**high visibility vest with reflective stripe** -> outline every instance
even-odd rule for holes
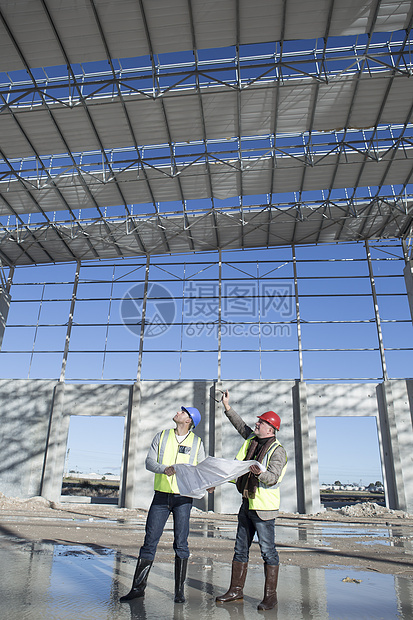
[[[249,509],[254,510],[258,510],[269,511],[278,510],[280,505],[280,493],[279,486],[284,476],[287,465],[287,455],[286,458],[286,462],[283,468],[280,476],[276,484],[271,486],[264,485],[258,478],[258,486],[254,498],[249,498]],[[256,437],[253,435],[246,440],[239,451],[236,457],[237,460],[244,460],[248,450],[251,440]],[[282,446],[277,439],[265,455],[262,464],[267,468],[270,459],[273,453],[278,446]]]
[[[162,431],[159,444],[157,461],[168,466],[178,463],[188,463],[196,466],[201,439],[191,432],[180,444],[177,441],[174,429]],[[154,485],[155,491],[180,494],[176,480],[176,475],[168,476],[164,474],[155,474]]]

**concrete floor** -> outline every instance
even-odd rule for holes
[[[118,598],[129,591],[135,567],[137,552],[143,539],[146,512],[100,506],[62,505],[51,508],[38,507],[35,501],[28,505],[9,500],[0,504],[0,620],[196,620],[237,618],[246,620],[262,617],[283,620],[397,620],[411,620],[413,616],[413,520],[389,513],[385,518],[366,518],[353,522],[344,517],[327,515],[311,518],[281,514],[276,525],[276,539],[281,561],[277,609],[261,613],[256,608],[263,595],[263,567],[257,543],[253,542],[243,602],[221,605],[215,604],[215,597],[227,590],[230,578],[230,570],[236,527],[236,515],[217,516],[193,511],[189,540],[191,552],[186,589],[186,604],[173,604],[173,523],[168,521],[158,548],[156,561],[150,573],[145,598],[121,605]]]
[[[348,566],[329,568],[304,568],[297,566],[282,566],[280,570],[278,608],[267,612],[256,611],[263,589],[263,570],[260,564],[250,565],[243,602],[221,605],[215,604],[215,596],[226,591],[230,574],[230,565],[209,557],[206,549],[204,559],[190,559],[186,590],[187,602],[183,604],[173,604],[173,563],[159,561],[153,565],[144,599],[139,599],[131,603],[119,604],[119,597],[129,590],[136,560],[118,551],[103,548],[94,549],[84,545],[59,544],[43,540],[39,543],[22,541],[0,547],[0,568],[1,580],[0,617],[4,620],[183,620],[239,619],[246,620],[261,617],[283,620],[371,619],[378,620],[410,620],[413,616],[413,584],[411,578],[352,569]],[[345,577],[362,581],[360,583],[342,582]]]

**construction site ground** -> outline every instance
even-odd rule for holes
[[[413,608],[413,517],[405,512],[389,510],[371,502],[333,510],[329,509],[313,515],[280,513],[276,521],[276,540],[281,562],[279,614],[285,596],[285,612],[280,618],[290,618],[291,595],[287,596],[287,586],[293,592],[301,592],[302,607],[291,609],[291,618],[331,618],[412,618]],[[118,598],[128,590],[133,573],[135,561],[144,536],[146,511],[125,509],[112,505],[85,503],[51,503],[39,497],[23,500],[0,496],[0,553],[3,558],[1,569],[3,574],[4,562],[13,563],[24,555],[52,555],[55,563],[65,558],[61,571],[70,570],[68,559],[80,561],[99,559],[111,557],[110,583],[107,587],[107,601],[113,601],[105,613],[72,607],[72,616],[67,610],[76,603],[72,597],[64,604],[65,614],[56,611],[50,618],[62,619],[123,618],[148,619],[162,616],[159,610],[162,598],[155,596],[149,584],[145,610],[141,606],[125,616],[124,606],[119,606]],[[191,603],[202,601],[209,618],[225,618],[235,616],[234,608],[215,606],[215,596],[225,591],[228,585],[238,516],[202,512],[194,508],[191,513],[189,574],[188,591],[193,594],[185,605],[173,611],[171,618],[192,618]],[[254,540],[251,550],[247,593],[242,608],[238,607],[237,616],[248,618],[255,613],[263,585],[263,572],[259,546]],[[168,591],[173,589],[173,523],[169,520],[157,550],[156,561],[159,583],[168,583],[162,591],[167,605]],[[312,587],[304,588],[303,583],[315,579],[323,584],[325,603],[320,610],[320,597],[311,604]],[[395,616],[379,602],[385,581],[393,589]],[[341,611],[332,613],[327,591],[336,586],[343,596]],[[358,609],[343,615],[343,610],[358,591],[371,615]],[[5,618],[9,620],[26,617],[20,596],[13,612],[13,604]],[[32,600],[27,618],[44,620],[45,610],[37,605],[38,617]],[[17,572],[11,586],[18,588],[19,577]],[[68,593],[63,586],[59,600],[64,600]],[[73,566],[72,582],[80,574]],[[94,571],[88,571],[88,579],[95,578]],[[21,590],[27,578],[21,575]],[[335,586],[326,585],[334,576]],[[334,594],[335,604],[341,598]],[[106,594],[101,593],[102,602]]]

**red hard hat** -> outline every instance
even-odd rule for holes
[[[280,429],[281,420],[279,416],[275,412],[271,411],[268,411],[257,417],[260,419],[265,421],[278,430]]]

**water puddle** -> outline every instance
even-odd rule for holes
[[[150,573],[145,597],[128,604],[119,604],[119,598],[129,590],[136,560],[122,553],[97,546],[55,544],[42,542],[0,548],[0,565],[2,592],[0,599],[0,617],[6,620],[165,620],[203,620],[236,618],[242,620],[263,617],[256,608],[263,591],[263,566],[250,563],[246,584],[244,601],[220,606],[215,603],[215,596],[224,592],[229,584],[230,566],[211,558],[206,550],[204,559],[190,559],[186,590],[187,602],[181,605],[173,603],[174,574],[173,563],[155,562]],[[410,620],[413,616],[413,582],[405,577],[354,570],[350,566],[330,569],[281,566],[278,591],[279,603],[277,608],[264,615],[272,619],[287,620],[357,620],[361,619]]]

